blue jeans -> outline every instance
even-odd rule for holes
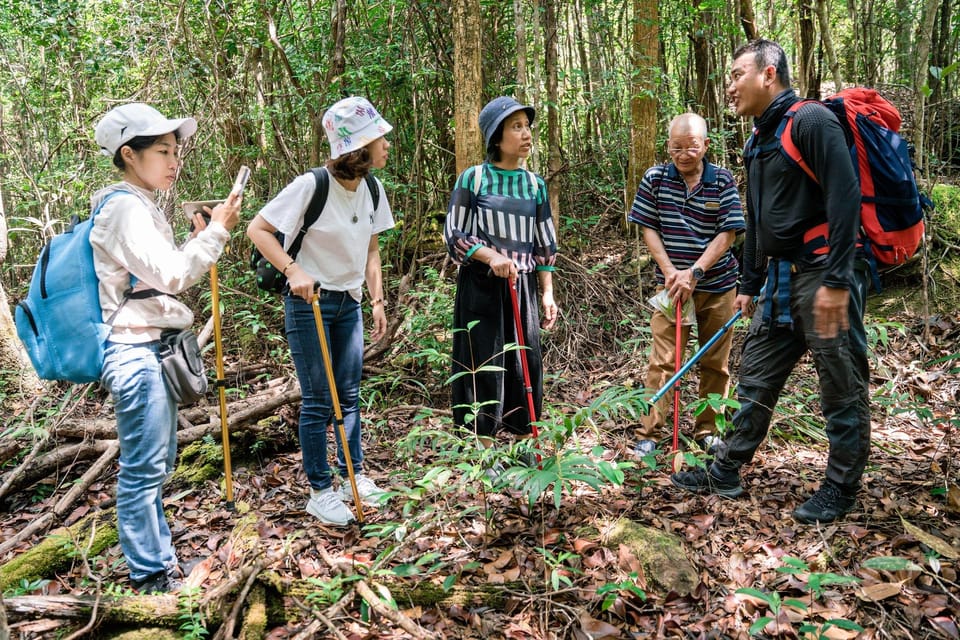
[[[133,345],[108,342],[101,382],[110,392],[114,401],[120,452],[117,492],[117,510],[119,538],[132,580],[140,580],[152,574],[176,566],[177,560],[162,505],[162,484],[174,468],[176,451],[177,405],[166,389],[157,355],[158,342]]]
[[[286,333],[302,394],[299,433],[304,469],[311,487],[316,490],[331,488],[332,480],[327,455],[327,426],[336,420],[312,307],[301,298],[287,295],[284,299]],[[320,297],[320,308],[332,363],[333,373],[351,458],[355,473],[359,474],[362,469],[359,393],[363,358],[363,328],[360,304],[346,292],[322,291]],[[335,425],[338,467],[342,477],[348,475],[339,432]]]

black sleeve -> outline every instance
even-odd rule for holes
[[[821,104],[811,103],[800,108],[795,117],[793,127],[793,139],[804,159],[816,177],[823,194],[825,214],[827,218],[830,249],[828,265],[823,284],[833,288],[849,288],[852,279],[857,237],[860,224],[860,189],[843,129],[834,114]]]

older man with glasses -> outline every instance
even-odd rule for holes
[[[676,340],[674,304],[683,304],[685,311],[692,304],[699,344],[705,344],[733,314],[738,274],[738,262],[731,249],[737,234],[744,230],[745,222],[735,180],[729,171],[704,160],[709,144],[706,121],[695,113],[684,113],[671,120],[667,147],[671,162],[649,168],[639,185],[628,219],[643,228],[643,238],[655,262],[658,291],[667,297],[669,314],[658,307],[651,316],[652,346],[646,386],[657,390],[674,373]],[[711,394],[726,395],[729,383],[729,357],[733,332],[727,332],[700,361],[700,398],[707,398]],[[668,399],[662,398],[640,422],[634,452],[641,457],[655,451],[662,433]],[[709,408],[697,416],[693,437],[701,448],[710,450],[716,431],[715,413]],[[690,328],[688,324],[681,327],[681,346],[689,340]]]

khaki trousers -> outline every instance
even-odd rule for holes
[[[658,310],[651,316],[652,344],[646,387],[655,392],[675,374],[675,327],[673,318],[668,318]],[[727,331],[698,362],[700,382],[699,397],[706,398],[712,393],[726,396],[729,385],[729,356],[732,345],[733,331]],[[693,299],[696,312],[698,343],[702,346],[733,316],[733,303],[736,297],[736,288],[723,293],[694,292]],[[658,401],[642,419],[638,438],[658,440],[665,435],[664,420],[674,393],[668,392]],[[716,433],[715,413],[708,409],[696,417],[694,438],[699,439]],[[690,325],[681,328],[681,344],[685,345],[690,340]],[[681,362],[687,362],[685,348],[681,355]]]

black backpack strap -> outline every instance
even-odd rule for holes
[[[324,167],[311,168],[316,184],[314,193],[308,206],[304,218],[304,222],[287,252],[291,259],[295,259],[298,254],[307,231],[319,218],[325,206],[329,191],[329,174]]]
[[[370,173],[366,173],[365,179],[372,198],[374,211],[375,213],[379,206],[380,194],[379,181]]]

